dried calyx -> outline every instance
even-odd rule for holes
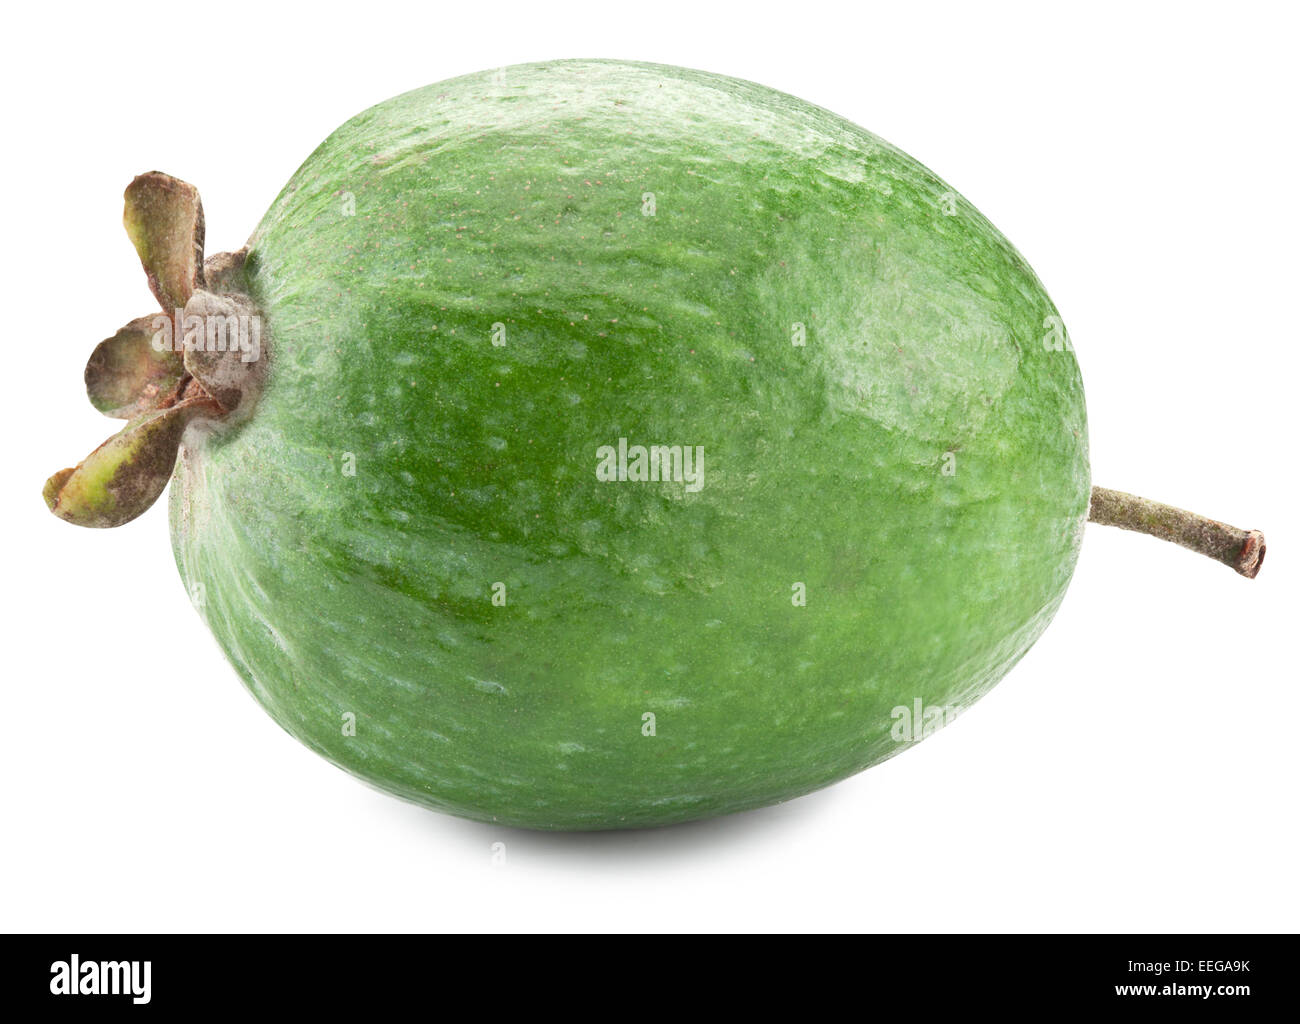
[[[259,312],[244,290],[243,264],[246,251],[218,254],[204,261],[204,218],[199,194],[192,185],[156,171],[136,177],[125,191],[124,224],[163,312],[134,319],[96,347],[84,371],[89,400],[102,414],[130,421],[75,467],[54,473],[45,484],[44,497],[52,513],[76,525],[113,528],[136,518],[156,501],[170,480],[186,428],[195,421],[228,422],[248,413],[260,387],[266,356]]]

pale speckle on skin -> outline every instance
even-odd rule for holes
[[[479,679],[472,676],[466,676],[470,681],[474,683],[475,687],[481,691],[489,693],[502,694],[508,694],[507,688],[498,682]]]
[[[669,586],[667,582],[662,578],[656,575],[652,575],[645,578],[643,582],[643,587],[647,590],[653,593],[662,595],[668,592]]]
[[[262,623],[273,641],[282,652],[289,653],[289,648],[283,636],[267,621],[263,618]]]

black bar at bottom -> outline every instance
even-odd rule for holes
[[[1233,1017],[1294,1015],[1298,985],[1293,935],[1002,935],[678,936],[168,935],[9,935],[0,965],[0,1013],[22,1008],[39,1014],[140,1015],[280,1009],[337,1015],[392,1010],[421,1017],[492,1015],[511,1005],[538,1013],[578,1012],[585,1016],[621,1016],[625,1011],[698,1015],[794,998],[810,1017],[829,1011],[828,999],[846,999],[854,1013],[1023,1010],[1212,1012]]]

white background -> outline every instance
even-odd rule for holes
[[[373,1],[287,10],[271,3],[152,7],[21,5],[6,11],[3,283],[6,297],[3,734],[0,738],[0,927],[9,930],[1203,930],[1295,930],[1300,923],[1297,883],[1297,388],[1297,20],[1283,6],[1082,4],[1071,14],[1044,5],[529,3],[391,5]],[[730,819],[642,833],[549,836],[468,823],[402,804],[356,782],[284,735],[246,693],[187,602],[169,553],[164,503],[120,531],[80,531],[49,516],[38,495],[47,474],[82,457],[115,428],[85,402],[80,374],[93,344],[154,304],[120,223],[122,190],[134,174],[157,167],[196,183],[206,206],[209,252],[238,248],[295,167],[345,118],[396,93],[463,73],[522,61],[602,55],[687,65],[760,81],[832,109],[902,147],[956,186],[1018,246],[1043,279],[1069,326],[1087,384],[1095,480],[1267,531],[1271,553],[1257,581],[1148,538],[1090,527],[1073,587],[1048,633],[991,696],[921,747],[817,795]]]

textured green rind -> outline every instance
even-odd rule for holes
[[[1054,308],[1022,256],[974,209],[916,161],[827,111],[753,84],[667,66],[578,61],[515,67],[438,84],[387,101],[344,124],[297,171],[254,234],[247,270],[273,352],[267,390],[248,424],[188,445],[171,502],[177,563],[213,631],[252,692],[285,729],[338,765],[397,795],[467,817],[537,828],[590,829],[656,825],[759,807],[822,787],[897,753],[895,708],[967,707],[1002,677],[1049,623],[1073,571],[1090,493],[1083,393],[1074,353],[1043,344]],[[679,483],[598,482],[596,449],[626,436],[631,443],[704,446],[705,486],[691,494]],[[794,583],[807,585],[807,607],[791,602]],[[807,344],[792,345],[793,324],[806,324]],[[490,601],[495,582],[507,587],[504,608]],[[492,345],[493,323],[505,324],[505,347]]]

